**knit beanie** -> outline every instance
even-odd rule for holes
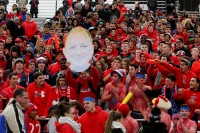
[[[20,63],[24,64],[24,59],[22,58],[18,58],[14,61],[14,65],[15,65],[19,62],[22,62]]]
[[[31,103],[30,102],[30,107],[27,111],[26,109],[26,114],[29,114],[31,111],[36,110],[37,110],[37,109],[36,105],[35,105]]]
[[[118,108],[117,106],[119,113],[120,111],[123,116],[124,117],[125,117],[129,114],[130,110],[129,106],[126,104],[121,104]]]

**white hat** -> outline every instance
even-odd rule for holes
[[[38,63],[39,60],[43,60],[45,61],[47,60],[43,57],[39,57],[37,60]]]

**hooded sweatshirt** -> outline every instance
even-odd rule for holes
[[[81,125],[81,133],[104,133],[104,129],[105,123],[108,117],[108,112],[105,111],[101,108],[97,106],[96,105],[96,109],[95,111],[91,113],[92,112],[85,112],[85,113],[81,115],[80,119],[78,121]]]
[[[48,114],[48,111],[52,104],[52,90],[50,85],[45,82],[43,86],[44,87],[39,88],[36,84],[37,83],[33,82],[29,84],[27,88],[28,95],[30,102],[37,106],[38,110],[38,115],[41,116],[46,116],[47,118]]]
[[[81,133],[80,125],[76,122],[70,118],[68,117],[62,117],[62,116],[57,120],[59,121],[54,124],[56,124],[56,128],[57,132],[62,133]]]
[[[31,38],[35,33],[36,35],[37,28],[37,24],[33,21],[27,22],[29,21],[26,21],[22,23],[23,28],[24,26],[25,32],[25,36],[27,36],[30,41],[31,39]]]

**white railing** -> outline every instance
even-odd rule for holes
[[[38,5],[39,11],[38,17],[52,18],[54,16],[56,9],[57,6],[57,9],[62,6],[62,1],[64,0],[39,0],[40,4]],[[12,7],[12,5],[16,3],[16,0],[9,0],[9,3],[7,7],[8,12],[10,12],[10,11]],[[27,4],[28,11],[30,11],[30,6],[31,5]]]

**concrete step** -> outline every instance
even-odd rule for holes
[[[33,18],[33,21],[35,21],[37,25],[38,28],[41,29],[43,24],[44,24],[44,23],[46,19],[45,17],[41,17],[37,18]]]

